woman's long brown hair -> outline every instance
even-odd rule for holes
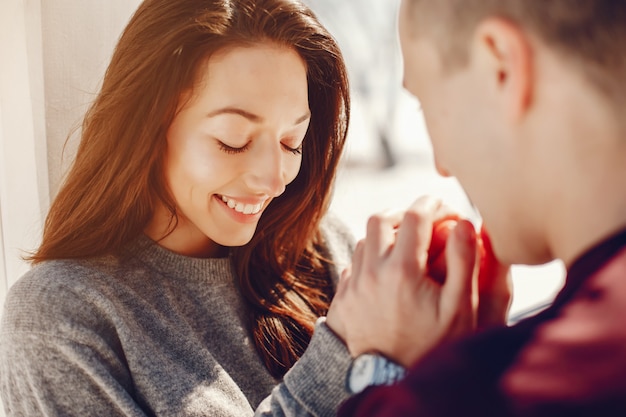
[[[31,258],[34,263],[52,259],[84,258],[108,254],[119,254],[124,245],[142,234],[158,203],[164,203],[176,220],[176,205],[163,178],[163,157],[166,151],[166,132],[174,117],[182,94],[193,88],[200,66],[220,48],[268,41],[294,48],[306,62],[311,123],[303,144],[303,157],[300,172],[282,196],[274,200],[263,214],[254,237],[247,245],[233,249],[232,256],[239,281],[240,290],[251,310],[250,329],[258,352],[272,375],[280,378],[302,354],[310,340],[316,318],[326,313],[333,291],[328,262],[319,229],[320,222],[328,207],[335,173],[345,141],[349,114],[349,90],[344,62],[336,43],[307,7],[292,0],[146,0],[140,6],[122,34],[104,78],[102,88],[83,120],[81,140],[74,163],[47,216],[41,245]]]

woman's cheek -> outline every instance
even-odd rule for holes
[[[293,161],[289,161],[286,163],[285,176],[285,180],[286,184],[293,182],[297,176],[301,168],[302,162],[302,155],[298,155],[297,157],[292,157]]]
[[[191,178],[204,181],[207,177],[214,176],[216,172],[223,172],[228,164],[227,155],[218,149],[217,145],[213,144],[208,140],[188,140],[183,152],[180,152],[179,165],[187,174]]]

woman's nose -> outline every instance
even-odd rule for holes
[[[285,190],[287,184],[284,163],[285,153],[281,148],[281,144],[264,145],[261,151],[252,155],[249,164],[248,186],[257,193],[262,193],[272,197],[280,196]]]

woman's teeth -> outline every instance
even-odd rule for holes
[[[245,204],[234,200],[224,196],[221,196],[222,201],[228,205],[232,209],[236,211],[247,215],[256,214],[260,212],[263,206],[263,203],[255,204]]]

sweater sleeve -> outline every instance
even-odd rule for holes
[[[32,276],[27,276],[13,286],[7,299],[0,329],[0,391],[7,416],[63,416],[67,415],[102,416],[146,416],[140,407],[133,399],[131,393],[132,381],[124,365],[123,355],[113,342],[114,338],[102,337],[107,334],[107,322],[94,309],[92,303],[79,297],[72,290],[48,283],[41,283]]]
[[[288,417],[311,416],[335,416],[340,404],[350,396],[346,386],[346,376],[352,359],[345,345],[330,329],[325,323],[325,318],[320,318],[316,324],[315,330],[309,346],[301,358],[284,377],[283,383],[274,388],[271,395],[264,400],[257,409],[255,416],[281,416]],[[348,228],[335,216],[329,214],[323,221],[321,227],[327,254],[331,261],[331,277],[336,284],[342,270],[348,266],[354,249],[354,240]]]
[[[271,395],[263,401],[257,409],[255,416],[261,417],[274,416],[294,417],[305,416],[314,416],[318,417],[335,416],[339,405],[350,396],[345,383],[348,370],[351,363],[351,357],[345,346],[324,323],[324,318],[320,318],[316,326],[315,331],[309,346],[302,357],[285,376],[283,383],[274,388]]]

